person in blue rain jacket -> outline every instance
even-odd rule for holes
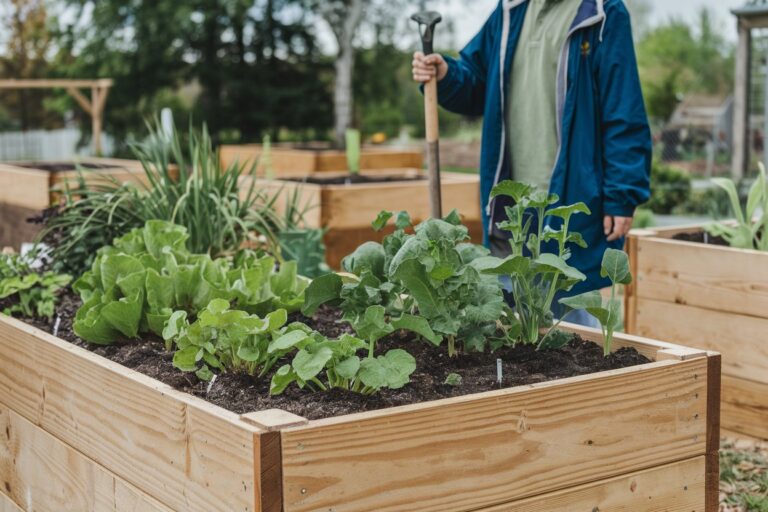
[[[494,185],[508,178],[535,184],[559,196],[561,204],[586,203],[593,214],[572,217],[571,230],[581,232],[589,248],[574,247],[569,263],[583,272],[588,279],[574,288],[570,294],[599,289],[611,284],[599,275],[603,252],[608,248],[622,248],[636,208],[648,200],[652,142],[640,84],[629,14],[622,0],[502,0],[482,29],[460,53],[460,58],[415,53],[413,63],[414,80],[424,83],[436,75],[440,105],[457,114],[484,117],[480,167],[482,216],[486,227],[485,242],[500,257],[509,248],[505,234],[495,226],[505,218],[504,201],[488,198]],[[593,324],[593,319],[581,319],[581,323]]]

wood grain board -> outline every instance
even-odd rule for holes
[[[601,374],[407,407],[311,422],[306,427],[289,428],[282,432],[284,503],[285,512],[331,510],[336,512],[374,510],[379,512],[413,510],[449,512],[471,510],[533,496],[706,454],[707,357],[686,361],[667,361]]]
[[[208,512],[217,511],[259,512],[261,491],[260,460],[253,460],[262,430],[240,420],[236,415],[109,361],[13,319],[0,316],[0,395],[7,406],[22,417],[173,510]]]
[[[311,149],[298,149],[274,146],[270,149],[271,170],[274,177],[300,177],[318,173],[346,171],[348,167],[346,153],[342,151]],[[403,168],[423,168],[423,150],[416,149],[362,148],[360,159],[360,168],[364,170],[373,170]],[[248,172],[255,164],[257,176],[266,177],[267,169],[262,159],[263,149],[259,143],[250,145],[221,145],[220,150],[220,160],[224,168],[234,165],[242,165]]]
[[[707,512],[704,501],[704,479],[705,457],[698,457],[653,468],[606,480],[554,492],[541,496],[483,509],[477,512],[670,512]]]
[[[729,375],[723,375],[722,400],[721,406],[722,426],[727,430],[741,433],[764,440],[768,439],[768,384],[752,381]]]
[[[3,492],[22,509],[31,512],[171,512],[171,510],[44,431],[0,403],[0,480],[3,484]]]
[[[701,232],[702,226],[687,227],[633,231],[628,242],[635,284],[629,288],[626,304],[627,329],[634,334],[695,346],[722,353],[723,376],[722,399],[722,427],[753,436],[768,438],[768,323],[768,253],[674,240],[676,234]]]
[[[19,166],[14,162],[0,163],[0,202],[37,210],[41,210],[48,207],[57,200],[57,194],[50,191],[54,187],[63,190],[67,183],[76,186],[80,174],[76,171],[56,171],[52,172]],[[93,186],[113,180],[119,183],[147,183],[141,165],[138,161],[117,159],[87,158],[80,158],[71,160],[77,163],[85,164],[89,163],[102,165],[107,167],[85,171],[86,183]]]

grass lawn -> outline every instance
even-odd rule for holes
[[[721,464],[720,471],[720,512],[768,512],[768,443],[744,440],[727,440],[723,442],[720,457]]]

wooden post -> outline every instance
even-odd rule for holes
[[[751,51],[751,26],[744,18],[738,18],[738,27],[739,37],[736,60],[733,133],[732,175],[735,180],[743,177],[747,171],[749,160],[749,124],[750,119],[749,110],[750,73]]]
[[[93,136],[93,150],[96,157],[102,154],[101,140],[104,108],[109,89],[113,84],[112,79],[86,80],[58,79],[9,79],[0,81],[0,89],[43,89],[64,88],[86,112],[91,116]],[[90,101],[78,89],[91,88],[91,97]]]

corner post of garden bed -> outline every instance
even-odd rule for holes
[[[646,229],[632,229],[629,234],[626,241],[626,252],[628,253],[631,273],[634,277],[632,283],[626,286],[624,291],[625,329],[627,333],[636,334],[637,295],[636,290],[638,285],[637,281],[638,277],[638,256],[640,241],[642,238],[654,236],[656,235],[655,231]]]
[[[259,468],[258,475],[259,480],[254,487],[260,495],[256,496],[257,502],[261,503],[261,512],[283,512],[283,490],[281,430],[286,428],[306,425],[309,419],[278,409],[270,409],[241,415],[240,419],[245,422],[261,429],[266,432],[260,434],[260,439],[258,452],[254,456]]]
[[[720,354],[715,352],[708,352],[707,385],[707,423],[705,494],[705,510],[715,512],[719,509],[719,492],[720,474],[719,457],[721,430],[720,422],[721,392],[721,369],[722,359]]]

